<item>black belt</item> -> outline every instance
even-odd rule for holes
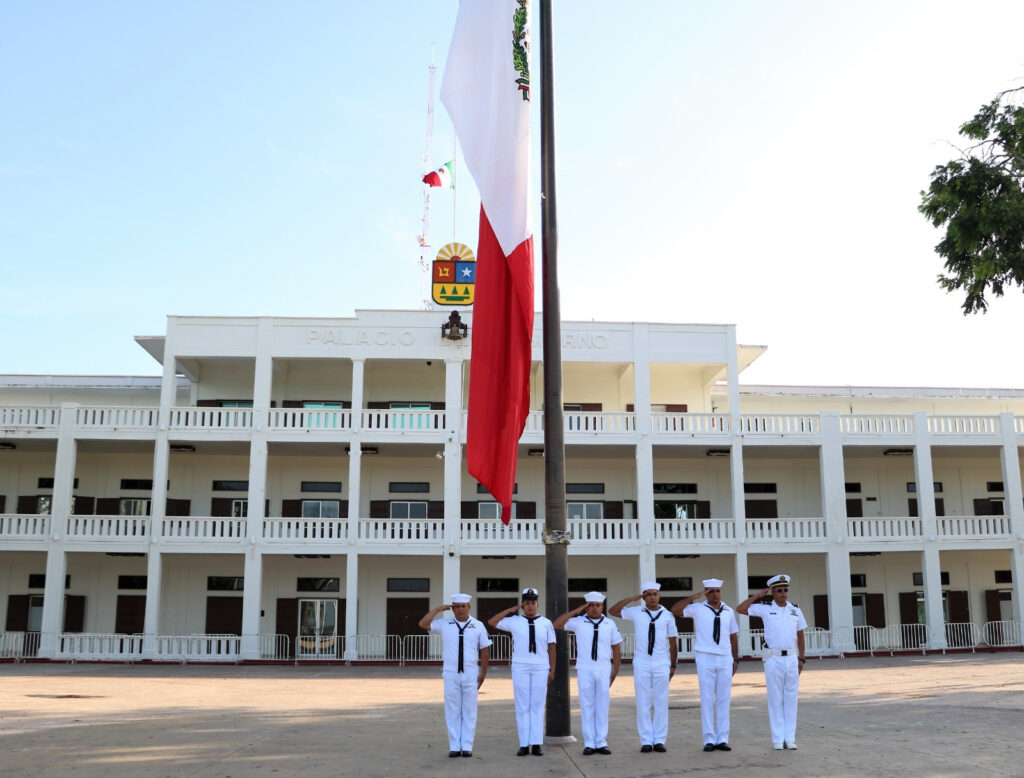
[[[781,656],[787,656],[789,652],[787,651],[789,650],[781,650],[780,653]]]

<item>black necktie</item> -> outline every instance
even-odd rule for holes
[[[599,625],[604,620],[604,616],[596,622],[591,621],[588,616],[588,622],[592,623],[594,628],[593,639],[591,651],[591,656],[592,660],[596,661],[598,657],[598,645]]]
[[[648,654],[653,656],[653,652],[655,643],[655,626],[654,622],[658,620],[664,611],[660,610],[659,611],[657,616],[652,616],[650,611],[645,609],[645,613],[650,617],[650,623],[648,633]]]
[[[720,606],[717,610],[705,602],[706,607],[712,610],[715,615],[713,627],[713,640],[717,645],[720,641],[720,633],[721,629],[720,614],[724,608],[724,606]]]
[[[464,672],[464,631],[469,625],[468,619],[465,627],[460,627],[456,619],[455,624],[459,631],[458,648],[458,663],[457,670],[460,674]]]
[[[534,621],[537,617],[532,618],[526,617],[529,623],[529,653],[537,653],[536,644],[536,634]]]

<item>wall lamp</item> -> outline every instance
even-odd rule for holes
[[[532,448],[528,450],[527,455],[531,457],[544,457],[544,448]]]
[[[711,457],[729,457],[731,453],[729,449],[718,448],[714,449],[708,449],[706,452],[706,456]]]
[[[0,442],[0,450],[14,450],[17,448],[16,444],[8,442]]]
[[[376,447],[362,446],[360,450],[362,455],[378,455],[380,450]],[[351,453],[350,447],[346,446],[345,450],[346,455]]]
[[[194,445],[184,444],[171,444],[169,448],[171,452],[195,453],[196,449]]]
[[[891,448],[883,450],[883,456],[913,456],[913,448]]]

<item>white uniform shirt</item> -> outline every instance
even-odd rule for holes
[[[602,615],[601,620],[597,622],[591,620],[584,614],[580,614],[566,621],[565,630],[576,634],[577,656],[576,665],[577,669],[610,669],[612,656],[612,646],[621,644],[623,640],[622,635],[613,621]],[[592,649],[595,632],[594,623],[598,624],[597,634],[598,644],[597,660],[592,659]]]
[[[635,630],[635,644],[633,661],[634,665],[648,663],[658,664],[671,662],[667,638],[677,638],[678,632],[674,617],[670,611],[659,605],[657,610],[649,612],[645,605],[622,608],[621,617],[632,622]],[[648,654],[648,642],[649,626],[654,616],[655,635],[653,654]]]
[[[548,644],[556,642],[555,632],[551,621],[545,617],[539,616],[534,618],[536,653],[529,652],[529,620],[521,614],[515,614],[501,619],[496,626],[498,629],[511,633],[513,638],[512,664],[539,666],[550,669],[548,650]]]
[[[453,617],[436,619],[431,622],[429,632],[442,635],[443,657],[443,672],[458,672],[458,652],[460,627],[463,632],[463,672],[474,676],[478,675],[479,657],[480,649],[491,646],[491,642],[486,629],[482,622],[472,617],[465,622],[459,622]]]
[[[784,606],[777,605],[774,600],[769,604],[756,603],[749,606],[748,615],[760,617],[764,625],[764,640],[767,647],[774,650],[797,650],[797,631],[806,629],[807,624],[800,608],[788,603]]]
[[[731,642],[728,635],[738,633],[739,629],[734,611],[723,603],[721,604],[720,623],[720,641],[716,644],[713,639],[713,632],[715,617],[715,611],[705,602],[692,602],[683,609],[683,617],[693,618],[694,624],[695,638],[694,651],[720,655],[731,655]]]

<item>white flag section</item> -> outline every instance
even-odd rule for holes
[[[453,122],[467,165],[480,193],[481,203],[504,254],[508,257],[531,234],[528,201],[530,180],[529,71],[517,69],[516,49],[525,64],[529,37],[526,0],[461,0],[440,93],[442,101]]]

